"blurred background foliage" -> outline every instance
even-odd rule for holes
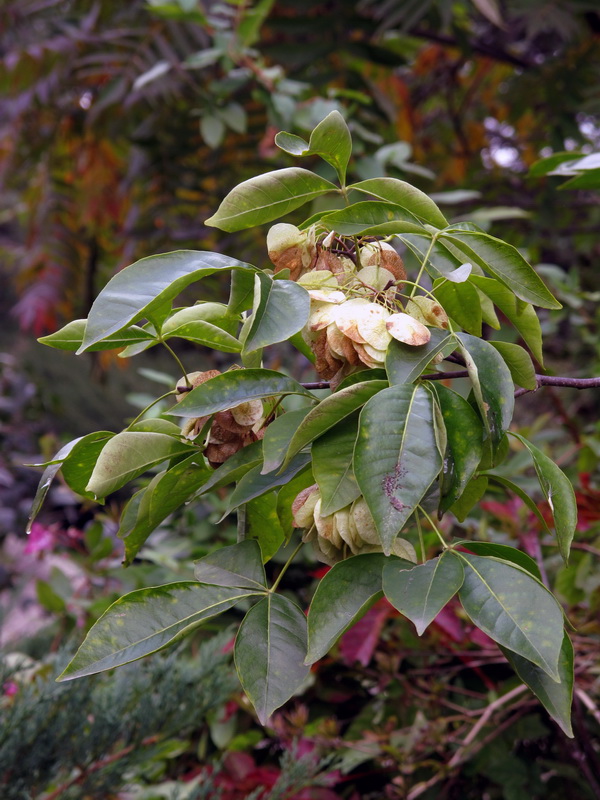
[[[186,510],[153,535],[138,563],[124,572],[115,532],[124,497],[116,496],[100,511],[58,484],[29,541],[21,533],[39,473],[22,464],[50,457],[62,441],[101,427],[117,428],[175,375],[155,350],[134,363],[103,354],[80,359],[36,346],[34,339],[87,312],[95,295],[114,272],[142,256],[179,248],[216,250],[266,267],[265,230],[226,235],[202,225],[234,183],[291,162],[273,143],[281,128],[302,135],[334,108],[345,114],[355,142],[352,178],[386,174],[408,180],[434,196],[452,220],[469,219],[523,249],[565,306],[541,315],[550,371],[573,376],[600,376],[599,313],[600,201],[597,161],[576,185],[529,170],[539,160],[564,151],[593,156],[600,148],[600,14],[596,0],[357,0],[224,1],[198,0],[4,0],[0,8],[0,309],[5,323],[0,328],[0,595],[3,653],[0,704],[0,785],[6,798],[221,798],[225,800],[403,798],[551,798],[600,796],[599,703],[600,431],[597,394],[547,387],[518,402],[516,426],[554,456],[575,482],[581,517],[571,567],[562,567],[554,546],[526,507],[501,491],[487,498],[480,513],[462,523],[447,521],[448,533],[519,545],[536,558],[576,627],[575,741],[568,741],[517,682],[493,643],[477,636],[459,610],[443,614],[421,640],[384,605],[377,606],[312,673],[305,695],[280,712],[263,732],[232,683],[227,629],[212,645],[203,641],[215,628],[202,632],[174,658],[157,656],[116,676],[56,688],[52,678],[94,619],[124,590],[191,577],[191,560],[236,537],[233,520],[214,526],[225,505],[222,497]],[[321,567],[311,562],[286,574],[286,589],[308,601]],[[532,474],[523,453],[515,447],[505,475],[527,490]],[[202,290],[217,298],[225,287],[206,281]],[[211,366],[209,352],[199,352],[197,369]]]

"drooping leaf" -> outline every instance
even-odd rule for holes
[[[390,203],[396,204],[403,207],[423,221],[439,228],[447,227],[448,222],[434,201],[420,190],[410,184],[398,179],[381,177],[365,180],[350,186],[348,188],[368,194]]]
[[[202,583],[221,586],[243,588],[258,591],[266,589],[266,579],[259,545],[257,541],[248,539],[228,547],[221,547],[203,558],[195,562],[194,571],[195,579]]]
[[[234,407],[249,400],[284,394],[298,394],[306,396],[314,400],[314,396],[293,379],[273,370],[256,368],[248,369],[231,370],[216,376],[190,391],[169,413],[189,418],[205,416]]]
[[[232,607],[239,601],[254,594],[249,590],[208,585],[186,581],[132,591],[111,605],[92,627],[78,651],[58,680],[68,680],[98,673],[139,659],[178,641],[206,620]]]
[[[82,496],[94,499],[95,495],[85,490],[100,455],[105,446],[116,434],[102,431],[85,437],[75,445],[62,463],[61,472],[66,483],[73,491]]]
[[[284,465],[288,464],[290,459],[304,447],[362,406],[372,397],[387,386],[387,381],[367,381],[360,383],[354,384],[327,397],[311,410],[300,424],[289,445]]]
[[[373,553],[353,556],[334,565],[319,583],[311,604],[308,615],[308,653],[306,657],[306,664],[313,664],[326,654],[342,634],[370,608],[382,595],[382,569],[387,560],[382,553]],[[414,566],[411,562],[396,559],[410,568]]]
[[[470,480],[466,486],[462,494],[449,509],[457,518],[460,522],[464,522],[469,513],[475,505],[479,502],[486,492],[488,485],[488,478],[485,476],[479,476]]]
[[[461,562],[446,553],[419,565],[409,567],[407,563],[391,560],[383,567],[383,590],[386,597],[393,606],[415,624],[419,637],[442,609],[459,590],[464,580],[464,571]]]
[[[514,383],[527,389],[534,390],[537,388],[537,383],[535,369],[530,356],[525,349],[516,344],[499,341],[491,341],[490,343],[499,352],[509,369]]]
[[[123,515],[118,533],[119,537],[125,539],[125,550],[124,565],[129,566],[151,533],[172,513],[189,499],[207,479],[213,471],[203,464],[195,463],[201,460],[201,456],[197,453],[155,476],[143,491],[134,507],[128,509],[128,513]]]
[[[88,317],[84,341],[77,352],[81,353],[112,334],[145,317],[149,318],[154,311],[176,297],[188,285],[218,271],[234,269],[255,271],[255,267],[231,257],[207,251],[177,251],[142,259],[117,273],[105,286],[94,301]]]
[[[301,137],[284,131],[280,131],[275,136],[275,144],[283,151],[291,155],[298,156],[305,156],[310,154],[310,147],[308,142]]]
[[[474,394],[488,434],[494,447],[497,447],[512,419],[514,407],[514,385],[508,368],[502,358],[493,346],[485,341],[464,333],[458,333],[457,336],[473,388]]]
[[[475,275],[471,277],[471,282],[493,302],[515,327],[527,345],[538,362],[543,366],[542,339],[541,325],[535,310],[531,304],[519,301],[513,292],[502,283],[492,278]]]
[[[327,516],[349,505],[361,494],[353,470],[353,454],[358,431],[358,418],[355,414],[339,423],[314,441],[311,449],[314,478],[319,487],[321,495],[321,515]]]
[[[449,317],[469,333],[481,337],[482,321],[481,305],[476,288],[468,281],[457,283],[450,280],[439,280],[434,283],[433,292],[436,297],[444,308]]]
[[[418,346],[411,346],[393,339],[387,348],[385,364],[390,385],[414,382],[422,373],[436,355],[441,352],[448,355],[456,346],[452,337],[444,330],[434,328],[430,329],[431,337],[428,343]]]
[[[559,680],[558,661],[563,639],[563,614],[561,608],[551,593],[527,572],[514,564],[492,557],[482,557],[453,551],[454,557],[461,559],[465,570],[465,580],[459,592],[459,598],[463,607],[475,625],[497,642],[539,666],[554,680]]]
[[[422,225],[418,219],[404,208],[388,203],[376,201],[365,201],[352,204],[346,208],[322,216],[321,222],[337,232],[344,235],[368,234],[373,235],[386,235],[394,233],[420,233],[424,230]]]
[[[310,406],[288,412],[276,418],[267,426],[263,439],[263,447],[264,461],[262,469],[263,474],[271,472],[276,469],[282,464],[290,442],[297,429],[310,410]]]
[[[486,473],[487,477],[494,482],[499,484],[507,490],[512,492],[518,496],[536,517],[542,528],[546,533],[550,534],[550,530],[543,515],[536,504],[519,485],[501,475],[497,475],[492,471]]]
[[[465,540],[461,542],[462,546],[476,555],[483,556],[494,556],[500,560],[507,561],[514,563],[534,576],[538,581],[542,581],[540,570],[537,564],[529,555],[515,547],[489,542],[485,542]]]
[[[201,320],[195,320],[180,325],[168,333],[164,338],[168,339],[177,337],[185,339],[199,345],[209,347],[215,350],[230,353],[237,353],[242,351],[242,344],[233,336],[221,328],[211,323]]]
[[[515,247],[486,233],[452,230],[442,232],[441,236],[456,246],[466,255],[468,260],[476,264],[506,285],[522,300],[544,308],[557,309],[561,306],[537,274]]]
[[[233,232],[270,222],[285,215],[315,198],[330,191],[339,191],[335,185],[308,170],[294,167],[272,171],[245,181],[239,184],[224,198],[215,214],[205,221],[205,225],[218,228],[224,231]]]
[[[377,526],[384,552],[389,553],[394,540],[441,470],[443,461],[435,440],[432,397],[424,386],[404,384],[384,389],[368,401],[361,413],[358,438],[356,443],[354,464],[355,476]]]
[[[217,489],[239,480],[252,468],[261,463],[262,459],[262,442],[259,440],[248,445],[229,457],[226,461],[213,471],[209,478],[199,488],[197,494],[199,496],[206,493],[211,490]]]
[[[459,498],[479,467],[482,455],[483,429],[481,420],[468,402],[455,392],[436,383],[434,387],[442,413],[447,433],[448,453],[441,485],[441,497],[439,509],[441,513],[447,511]]]
[[[246,536],[250,539],[256,540],[260,546],[263,562],[267,562],[276,554],[286,539],[286,534],[281,524],[277,510],[278,494],[275,490],[251,499],[245,506]]]
[[[252,468],[243,476],[230,496],[224,516],[230,513],[236,508],[249,501],[264,494],[274,488],[284,485],[310,462],[310,454],[299,453],[289,462],[285,469],[278,474],[272,472],[267,474],[262,473],[260,464]]]
[[[521,680],[527,685],[540,701],[549,714],[553,718],[568,737],[573,739],[573,732],[571,722],[571,711],[574,677],[574,665],[573,646],[565,631],[558,663],[558,671],[560,682],[555,682],[539,667],[528,660],[504,647],[500,647],[503,653]]]
[[[250,609],[243,621],[237,634],[234,652],[235,664],[243,689],[255,708],[260,722],[265,725],[271,714],[288,700],[300,687],[306,678],[309,670],[304,664],[307,642],[306,619],[302,611],[286,597],[271,593]]]
[[[350,132],[346,123],[339,111],[335,110],[327,115],[314,129],[311,134],[309,144],[309,151],[319,156],[333,166],[336,171],[341,184],[345,185],[346,171],[352,150],[352,142]]]
[[[70,322],[58,331],[38,339],[39,342],[59,350],[72,351],[77,351],[84,339],[87,322],[84,318]],[[92,351],[109,350],[128,346],[142,342],[153,342],[155,338],[152,333],[138,326],[133,325],[111,336],[89,348]]]
[[[228,304],[228,310],[230,314],[236,316],[252,308],[254,293],[255,273],[248,270],[233,270],[231,274],[230,294]]]
[[[553,516],[559,551],[565,562],[568,562],[571,544],[577,523],[578,512],[575,494],[571,483],[560,467],[556,464],[538,448],[519,434],[513,433],[516,438],[527,448],[532,457],[535,469],[543,494],[549,505]]]
[[[192,454],[197,449],[189,444],[184,443],[169,435],[160,433],[123,431],[109,440],[100,454],[85,489],[98,498],[103,498],[120,488],[133,479],[152,467],[176,455]]]
[[[310,305],[310,298],[307,291],[295,282],[286,280],[274,280],[265,274],[257,274],[252,319],[244,344],[244,354],[248,353],[288,339],[302,329],[308,320]]]

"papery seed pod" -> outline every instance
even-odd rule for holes
[[[389,284],[395,282],[396,278],[389,270],[378,265],[370,265],[362,268],[356,274],[356,279],[361,283],[379,292],[384,291]]]
[[[334,524],[334,519],[333,515],[321,516],[321,497],[319,497],[315,506],[314,513],[314,518],[317,531],[319,536],[331,542],[336,548],[340,549],[343,545],[343,541]]]
[[[362,267],[370,266],[374,265],[383,267],[391,273],[396,281],[402,281],[407,277],[402,258],[390,244],[385,242],[372,242],[361,247],[359,251],[360,263]]]
[[[278,223],[270,228],[267,235],[267,247],[269,258],[274,265],[276,273],[284,269],[290,269],[290,279],[295,280],[304,272],[308,271],[314,266],[316,259],[316,247],[313,233],[299,230],[296,226],[286,223]]]
[[[327,335],[326,330],[321,330],[316,335],[315,339],[311,341],[310,345],[315,355],[315,369],[318,375],[324,380],[331,380],[344,365],[344,363],[333,355],[327,344]]]
[[[345,256],[339,256],[326,249],[321,249],[318,255],[315,266],[315,272],[324,271],[331,272],[335,277],[339,285],[344,285],[353,277],[356,271],[356,266],[352,260]]]
[[[351,507],[351,513],[358,535],[363,542],[367,544],[381,546],[381,542],[375,522],[364,498],[361,496],[354,501]]]
[[[247,427],[252,427],[262,420],[264,415],[263,402],[259,399],[253,399],[234,407],[230,410],[233,418],[239,425]]]
[[[385,352],[381,360],[373,358],[366,349],[369,346],[353,342],[352,345],[361,363],[365,366],[371,369],[381,367],[384,362]]]
[[[330,566],[332,566],[342,560],[344,555],[343,551],[326,538],[319,535],[317,535],[313,542],[313,549],[318,560]]]
[[[214,435],[218,435],[217,430],[229,433],[238,436],[247,433],[248,427],[237,422],[233,415],[232,410],[228,410],[217,412],[214,417],[214,421],[211,430]],[[230,439],[222,439],[222,441],[226,441]]]
[[[430,330],[420,322],[409,315],[401,312],[390,315],[386,322],[386,327],[391,336],[399,341],[412,346],[417,346],[425,344],[430,340],[431,336]]]
[[[187,383],[186,378],[182,378],[177,382],[176,387],[177,394],[176,397],[176,401],[180,402],[190,390],[188,385],[188,381],[193,389],[214,377],[221,374],[219,370],[209,370],[207,371],[198,371],[187,374]]]
[[[329,270],[314,270],[305,274],[298,279],[298,283],[307,290],[323,290],[328,289],[333,290],[337,290],[339,286],[337,279]]]
[[[229,458],[244,447],[242,439],[238,439],[237,441],[220,443],[210,443],[207,447],[204,453],[210,465],[216,467],[223,463]]]
[[[443,329],[447,329],[449,323],[447,314],[441,305],[436,301],[431,298],[420,296],[415,296],[406,302],[406,313],[424,324]]]
[[[339,306],[336,313],[335,321],[342,334],[363,345],[366,341],[359,331],[358,326],[358,319],[369,309],[375,304],[365,298],[354,298],[345,302]]]
[[[319,489],[317,484],[313,484],[300,492],[293,501],[291,508],[294,523],[294,527],[303,528],[311,528],[314,523],[314,512],[315,506],[320,497]]]
[[[386,321],[390,316],[390,312],[382,306],[375,303],[370,303],[368,307],[361,308],[357,321],[358,332],[364,340],[363,344],[367,344],[376,349],[385,351],[391,339],[391,336],[386,327]]]

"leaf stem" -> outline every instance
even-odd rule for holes
[[[301,541],[299,543],[287,560],[281,570],[278,576],[269,591],[273,594],[275,592],[284,575],[291,563],[302,547],[305,542]]]
[[[151,408],[162,400],[172,395],[174,395],[178,392],[175,390],[170,390],[170,391],[160,396],[154,400],[140,412],[128,426],[125,430],[128,430],[142,418],[146,413]]]
[[[425,517],[428,521],[434,531],[437,535],[444,549],[445,550],[449,549],[449,545],[447,544],[437,526],[429,514],[425,510],[421,505],[418,505],[417,508]]]
[[[159,339],[164,346],[169,352],[175,360],[179,367],[182,373],[185,380],[186,386],[190,389],[192,388],[188,376],[188,374],[180,359],[175,352],[170,346],[164,339]]]
[[[415,294],[424,271],[432,250],[437,240],[437,234],[433,234],[431,241],[420,267],[415,283],[411,292],[410,298],[412,298]]]
[[[426,559],[426,555],[424,541],[423,533],[421,523],[421,521],[417,513],[416,520],[420,544],[421,554],[422,563],[425,563]]]

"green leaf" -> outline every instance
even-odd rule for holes
[[[100,292],[93,304],[88,317],[84,341],[77,352],[80,353],[142,318],[151,316],[153,311],[176,297],[188,285],[218,271],[236,269],[256,271],[251,265],[221,254],[204,251],[190,251],[184,250],[144,258],[117,273]]]
[[[286,280],[274,280],[265,274],[257,274],[255,278],[255,297],[251,324],[244,343],[244,354],[284,341],[301,330],[307,322],[310,309],[310,298],[307,291],[295,282]]]
[[[80,319],[70,322],[59,330],[49,335],[39,338],[38,342],[60,350],[71,351],[77,351],[81,345],[85,336],[87,320]],[[102,351],[125,347],[142,342],[155,341],[154,334],[137,326],[131,326],[111,336],[91,347],[89,351]]]
[[[228,310],[231,315],[236,316],[247,310],[252,308],[254,293],[255,273],[250,271],[234,270],[231,274],[230,294],[228,304]]]
[[[462,560],[465,571],[465,580],[458,595],[463,607],[475,625],[497,642],[513,651],[542,668],[553,680],[559,680],[558,661],[563,639],[563,611],[551,593],[526,571],[511,563],[492,557],[482,557],[453,551],[454,556]]]
[[[468,332],[476,336],[481,336],[482,322],[481,304],[477,290],[469,281],[458,283],[447,280],[435,281],[432,292],[444,308],[449,317]]]
[[[274,488],[284,485],[310,462],[310,454],[300,453],[288,463],[285,469],[278,474],[270,473],[262,474],[260,464],[252,468],[242,477],[229,498],[227,509],[222,516],[224,517],[236,508],[251,500],[264,494]]]
[[[290,441],[303,420],[310,411],[310,407],[304,407],[299,409],[287,412],[276,418],[267,426],[263,439],[263,448],[264,460],[262,472],[266,474],[276,469],[283,463]]]
[[[538,448],[522,436],[516,433],[512,433],[529,451],[532,457],[535,469],[543,494],[549,505],[553,515],[559,551],[564,561],[568,562],[571,544],[576,527],[578,514],[576,498],[571,482],[560,468]]]
[[[95,494],[86,491],[86,487],[100,455],[109,440],[115,437],[114,433],[104,431],[91,434],[85,437],[75,445],[63,462],[61,468],[62,476],[69,487],[78,494],[95,500]]]
[[[488,486],[488,478],[485,476],[478,476],[470,481],[457,501],[450,507],[450,511],[455,515],[460,522],[464,522],[470,511],[484,496]]]
[[[224,198],[215,214],[205,221],[205,225],[218,228],[224,231],[233,232],[270,222],[285,215],[315,198],[330,191],[339,191],[335,185],[308,170],[297,168],[287,168],[266,173],[240,183]]]
[[[573,646],[565,631],[558,664],[559,684],[551,679],[542,669],[521,656],[504,647],[500,647],[503,653],[521,680],[525,683],[541,702],[549,714],[553,718],[568,737],[573,739],[573,732],[571,722],[571,711],[574,677],[574,661]]]
[[[244,7],[236,30],[237,36],[240,46],[240,50],[252,47],[259,39],[262,26],[269,14],[274,4],[274,0],[259,0],[251,6]]]
[[[557,309],[562,307],[547,288],[535,271],[513,246],[488,234],[469,231],[448,230],[442,232],[440,236],[457,246],[468,258],[507,286],[522,300],[544,308]]]
[[[243,588],[257,591],[266,590],[266,578],[259,545],[255,540],[245,540],[232,546],[222,547],[210,554],[195,562],[194,573],[196,579],[202,583],[221,586]]]
[[[208,619],[232,607],[239,601],[254,594],[249,590],[206,585],[195,582],[186,581],[132,591],[111,605],[92,627],[78,651],[58,680],[68,680],[94,674],[126,664],[162,649],[178,641]]]
[[[423,231],[423,227],[419,220],[404,208],[388,203],[376,201],[366,201],[353,204],[343,209],[322,216],[321,222],[342,235],[355,235],[362,234],[383,235],[410,232],[417,233]]]
[[[477,542],[466,540],[455,544],[460,544],[468,550],[479,556],[493,556],[504,561],[508,561],[517,565],[531,574],[540,582],[542,581],[540,570],[537,564],[532,558],[522,551],[515,547],[488,542]]]
[[[272,491],[250,500],[245,506],[246,532],[246,538],[256,540],[260,546],[264,563],[269,561],[277,552],[286,539],[286,535],[281,524],[277,509],[278,497],[276,491]]]
[[[319,156],[333,166],[336,171],[341,184],[345,184],[347,166],[352,152],[352,142],[350,132],[346,123],[339,111],[333,110],[313,130],[310,137],[309,148],[310,152]]]
[[[306,619],[302,611],[286,597],[271,593],[250,609],[243,621],[237,634],[234,652],[235,664],[243,689],[256,710],[260,723],[265,725],[271,714],[288,700],[301,687],[310,670],[303,664],[306,651]]]
[[[164,338],[168,339],[176,337],[185,339],[199,345],[207,347],[227,353],[239,353],[242,349],[242,345],[236,338],[220,328],[210,323],[198,320],[180,326]]]
[[[138,498],[130,510],[127,506],[128,513],[123,515],[118,533],[119,537],[125,539],[125,550],[124,565],[129,566],[151,533],[172,513],[190,498],[206,480],[212,471],[206,466],[194,463],[202,458],[198,452],[173,467],[156,475],[142,492],[133,496]]]
[[[455,334],[460,344],[460,349],[464,357],[478,407],[484,421],[484,425],[494,447],[496,449],[511,422],[514,409],[514,385],[508,368],[503,359],[493,346],[485,341],[464,333]]]
[[[336,390],[336,393],[353,385],[367,381],[376,380],[385,381],[385,385],[387,386],[387,374],[385,369],[381,368],[369,368],[354,372],[347,376],[341,381]]]
[[[283,151],[294,156],[306,156],[310,154],[310,147],[308,142],[301,137],[284,131],[280,131],[275,136],[275,144]]]
[[[198,450],[192,446],[181,442],[169,435],[160,433],[123,431],[110,439],[101,452],[85,489],[97,497],[102,498],[115,491],[150,468],[176,455],[186,455]]]
[[[517,330],[538,362],[543,366],[542,339],[541,325],[532,304],[520,302],[510,288],[492,278],[475,275],[469,280],[495,304]]]
[[[200,120],[200,133],[205,143],[212,149],[217,148],[222,142],[225,132],[225,124],[220,118],[210,115],[205,115]]]
[[[293,379],[273,370],[256,369],[234,369],[214,377],[187,393],[183,400],[168,412],[173,415],[194,418],[208,415],[234,407],[249,400],[284,394],[299,394],[315,400],[314,396]]]
[[[356,443],[354,464],[355,476],[377,526],[384,552],[389,553],[395,538],[442,469],[443,460],[435,441],[432,397],[424,386],[404,384],[384,389],[369,400],[361,413],[358,439]]]
[[[383,569],[383,591],[390,603],[402,614],[410,619],[415,624],[419,637],[442,609],[459,590],[464,580],[464,570],[459,560],[447,553],[443,555],[420,565],[409,567],[407,563],[398,563],[394,560],[386,563]]]
[[[374,178],[347,187],[379,198],[385,201],[402,206],[422,220],[438,228],[443,228],[447,226],[448,222],[434,201],[424,193],[410,184],[395,178]]]
[[[390,343],[387,349],[385,365],[390,384],[406,384],[414,382],[428,366],[436,355],[442,351],[447,356],[456,346],[454,340],[446,331],[434,328],[430,329],[431,335],[430,341],[424,345],[416,346],[407,345],[394,339]]]
[[[509,491],[517,495],[537,518],[542,528],[546,533],[550,534],[550,530],[543,515],[536,504],[520,486],[501,475],[498,475],[492,472],[487,472],[487,477],[494,482],[499,484]]]
[[[483,430],[481,420],[470,404],[456,392],[435,383],[434,388],[442,413],[447,433],[448,452],[441,487],[440,514],[446,511],[455,503],[465,490],[478,468],[482,456]]]
[[[306,469],[297,474],[294,478],[281,488],[277,495],[277,512],[281,527],[288,542],[294,530],[294,521],[291,507],[298,494],[302,491],[315,483],[313,474],[311,469]]]
[[[363,405],[372,397],[387,386],[387,381],[367,381],[360,383],[354,384],[327,397],[311,410],[300,424],[289,445],[284,466],[303,448],[343,419],[351,414]]]
[[[308,613],[308,652],[306,658],[306,664],[313,664],[327,653],[343,633],[357,621],[382,595],[382,569],[388,559],[382,553],[372,553],[353,556],[334,565],[319,582]],[[395,562],[406,563],[408,569],[413,567],[413,563],[392,557]]]
[[[213,471],[209,479],[198,488],[197,496],[204,494],[211,490],[221,488],[231,483],[239,480],[251,469],[262,462],[262,441],[259,440],[248,445],[232,455],[226,461]]]
[[[534,391],[537,387],[537,383],[535,369],[530,356],[525,349],[516,344],[500,341],[490,341],[490,343],[500,354],[510,370],[511,376],[515,384]]]
[[[355,444],[358,432],[358,417],[354,415],[339,423],[314,441],[311,452],[312,456],[314,478],[319,487],[321,495],[321,516],[327,516],[349,505],[361,494],[354,475],[352,463]]]

